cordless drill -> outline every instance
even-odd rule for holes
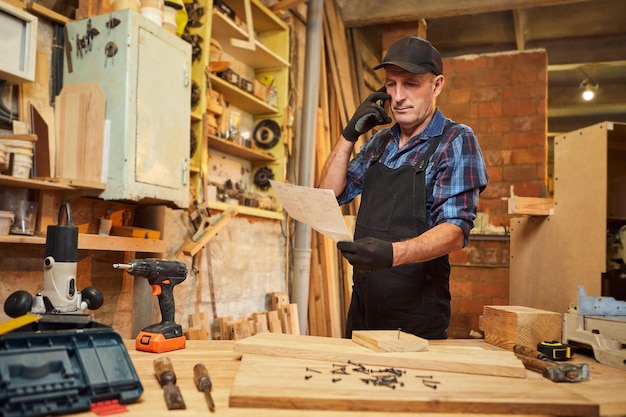
[[[157,295],[161,314],[161,322],[146,327],[139,333],[136,339],[136,349],[140,351],[159,353],[185,348],[186,339],[183,334],[182,327],[174,322],[175,306],[172,288],[185,280],[188,272],[185,264],[181,262],[164,260],[153,258],[131,260],[128,264],[113,264],[114,269],[123,269],[132,275],[146,278],[152,289],[152,295]]]

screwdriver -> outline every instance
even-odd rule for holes
[[[164,356],[154,360],[153,364],[154,370],[158,380],[164,391],[164,396],[168,410],[181,409],[186,409],[186,406],[179,388],[176,384],[177,380],[170,357]]]
[[[211,393],[212,383],[209,376],[208,372],[206,368],[203,364],[199,363],[194,366],[194,382],[196,386],[199,391],[204,392],[207,404],[210,411],[215,411],[215,406],[212,397]]]

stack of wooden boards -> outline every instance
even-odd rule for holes
[[[229,407],[404,412],[428,412],[502,414],[534,414],[580,416],[596,416],[600,413],[598,405],[579,395],[535,374],[530,379],[522,364],[511,351],[495,350],[455,345],[454,341],[430,341],[426,351],[375,351],[363,345],[370,344],[378,348],[386,344],[394,350],[393,339],[399,335],[401,341],[410,335],[393,331],[385,335],[364,335],[364,339],[356,343],[352,340],[312,336],[289,335],[266,332],[235,342],[234,350],[244,354],[230,394]],[[375,376],[384,372],[394,372],[399,383],[392,385],[374,383]]]
[[[289,302],[289,298],[287,292],[273,292],[268,294],[271,306],[269,311],[256,312],[246,318],[240,318],[236,319],[231,316],[215,318],[210,325],[205,313],[193,314],[189,316],[189,327],[183,330],[187,340],[205,340],[209,339],[216,340],[241,340],[256,334],[264,332],[292,334],[300,334],[300,328],[297,308],[297,304]]]

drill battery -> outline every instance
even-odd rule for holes
[[[559,361],[571,359],[571,345],[562,343],[558,341],[552,340],[554,341],[544,341],[537,344],[537,350],[542,353],[546,355],[551,360]]]

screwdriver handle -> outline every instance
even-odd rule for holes
[[[208,371],[204,364],[199,363],[194,366],[194,382],[199,391],[211,390],[212,383],[209,376]]]
[[[175,385],[177,379],[173,367],[172,363],[169,357],[165,356],[162,356],[155,359],[153,363],[154,370],[158,380],[161,386],[169,384]]]

